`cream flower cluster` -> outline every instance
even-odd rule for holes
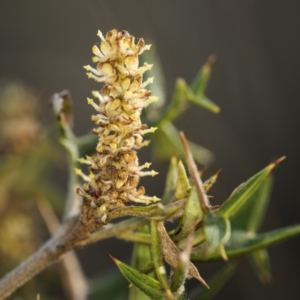
[[[135,38],[126,31],[111,30],[104,37],[99,30],[98,35],[101,39],[100,46],[93,46],[92,50],[94,54],[93,62],[97,63],[95,68],[88,66],[83,67],[88,71],[87,76],[94,79],[98,82],[104,82],[102,90],[92,92],[94,99],[97,99],[97,103],[91,98],[87,99],[88,103],[94,107],[96,114],[92,116],[92,120],[99,126],[92,131],[99,137],[95,155],[80,159],[80,162],[89,165],[90,176],[85,175],[81,170],[76,169],[76,173],[85,179],[84,191],[80,191],[81,195],[91,200],[104,212],[132,201],[147,204],[158,201],[157,197],[146,196],[144,187],[137,188],[139,177],[149,175],[153,176],[158,173],[154,171],[142,171],[152,165],[149,163],[139,166],[136,150],[149,144],[149,141],[143,141],[143,135],[149,132],[154,132],[156,128],[147,129],[147,125],[141,123],[141,113],[143,108],[156,101],[157,97],[151,96],[151,92],[146,89],[147,85],[153,82],[153,77],[143,82],[143,73],[151,69],[152,65],[146,63],[139,68],[139,55],[149,49],[151,45],[146,45],[142,38],[135,45]]]

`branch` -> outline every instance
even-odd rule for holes
[[[92,209],[88,200],[84,199],[82,207],[82,212],[80,218],[76,217],[66,219],[60,230],[34,254],[18,267],[6,275],[0,282],[0,299],[4,299],[12,293],[19,287],[46,268],[52,264],[59,261],[64,254],[77,247],[83,246],[91,243],[113,237],[126,231],[136,229],[150,221],[141,217],[128,219],[117,224],[103,226],[95,214],[95,209]],[[174,220],[182,215],[186,199],[183,199],[165,206],[165,210],[177,209],[173,215],[166,216],[166,220]],[[130,215],[128,208],[115,210],[108,214],[108,220],[110,220]],[[137,216],[137,211],[132,211],[131,215]]]

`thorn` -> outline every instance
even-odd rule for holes
[[[108,253],[107,252],[108,255],[113,261],[114,262],[116,263],[120,261],[118,260],[114,257]]]
[[[274,167],[277,166],[279,163],[286,159],[286,156],[283,156],[281,157],[276,160],[271,164],[273,168]]]
[[[200,276],[200,280],[198,277],[198,280],[208,289],[210,289],[209,285],[208,285],[204,279]]]
[[[217,58],[215,54],[211,54],[208,58],[206,64],[207,66],[211,68],[215,63],[217,59]]]
[[[212,176],[217,177],[218,177],[222,170],[222,168],[221,168]]]
[[[228,261],[228,258],[226,253],[225,250],[224,246],[222,245],[223,246],[219,247],[218,252],[223,260],[226,261]]]
[[[205,172],[207,172],[208,168],[207,166],[203,167],[202,169],[198,171],[200,177],[202,177]]]

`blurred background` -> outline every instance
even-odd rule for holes
[[[93,111],[86,103],[86,97],[90,97],[90,91],[99,88],[95,82],[87,79],[83,66],[91,63],[91,47],[100,40],[96,35],[98,28],[104,33],[111,29],[127,30],[136,37],[143,37],[146,41],[154,44],[164,72],[167,98],[171,98],[175,79],[182,76],[189,84],[210,54],[214,53],[217,57],[206,95],[221,107],[221,113],[216,115],[197,107],[188,110],[176,122],[177,128],[184,131],[189,139],[211,150],[215,156],[215,160],[207,172],[211,174],[222,167],[222,172],[216,185],[212,191],[215,203],[220,203],[226,199],[234,188],[266,165],[273,159],[283,155],[288,157],[276,171],[275,184],[269,209],[261,231],[269,230],[299,223],[299,175],[300,161],[298,157],[300,150],[299,136],[300,52],[300,5],[298,1],[260,0],[160,1],[107,0],[71,1],[10,1],[0,0],[0,83],[18,81],[30,87],[35,94],[39,119],[55,131],[55,124],[48,102],[53,93],[69,89],[73,97],[75,120],[75,133],[81,135],[90,131],[93,126],[89,118]],[[300,278],[300,239],[297,238],[270,249],[273,275],[272,285],[264,286],[259,282],[249,263],[245,262],[215,299],[224,299],[228,296],[232,299],[300,299]],[[90,279],[112,266],[106,252],[129,262],[131,249],[130,243],[111,240],[77,251],[85,273]],[[63,199],[67,183],[66,159],[64,150],[56,144],[56,155],[45,154],[45,159],[60,165],[58,169],[52,170],[52,176],[46,175],[52,179]],[[168,163],[154,162],[154,169],[159,170],[161,175],[146,183],[146,189],[157,196],[162,194]],[[204,277],[210,274],[210,264],[200,265],[200,272]],[[144,151],[141,161],[148,161],[149,151]],[[47,236],[45,227],[41,239]],[[42,273],[37,280],[42,280]]]

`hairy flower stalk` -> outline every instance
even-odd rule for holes
[[[84,191],[78,190],[79,194],[90,200],[92,205],[97,205],[103,222],[105,222],[107,212],[117,207],[123,206],[131,201],[146,204],[158,201],[157,197],[150,197],[145,195],[145,188],[142,186],[137,189],[140,177],[149,175],[153,176],[157,174],[154,170],[150,171],[143,170],[150,167],[150,163],[139,166],[136,150],[148,145],[150,141],[143,141],[143,135],[149,132],[154,132],[156,128],[147,129],[147,125],[141,123],[140,117],[143,108],[157,101],[157,97],[151,96],[151,92],[145,88],[148,84],[153,82],[153,77],[143,82],[143,74],[153,66],[146,63],[139,68],[139,57],[145,50],[149,50],[151,45],[146,45],[142,38],[135,45],[135,38],[125,31],[110,30],[105,38],[99,30],[98,35],[101,39],[100,46],[93,46],[92,50],[94,54],[93,62],[97,63],[96,68],[89,66],[83,67],[88,71],[87,76],[105,84],[100,91],[92,91],[93,98],[97,99],[97,103],[91,98],[87,98],[88,104],[93,106],[97,113],[91,117],[97,126],[92,132],[99,137],[95,155],[80,159],[80,163],[89,165],[89,176],[85,175],[80,169],[76,169],[76,173],[82,177],[86,182],[83,187]]]

